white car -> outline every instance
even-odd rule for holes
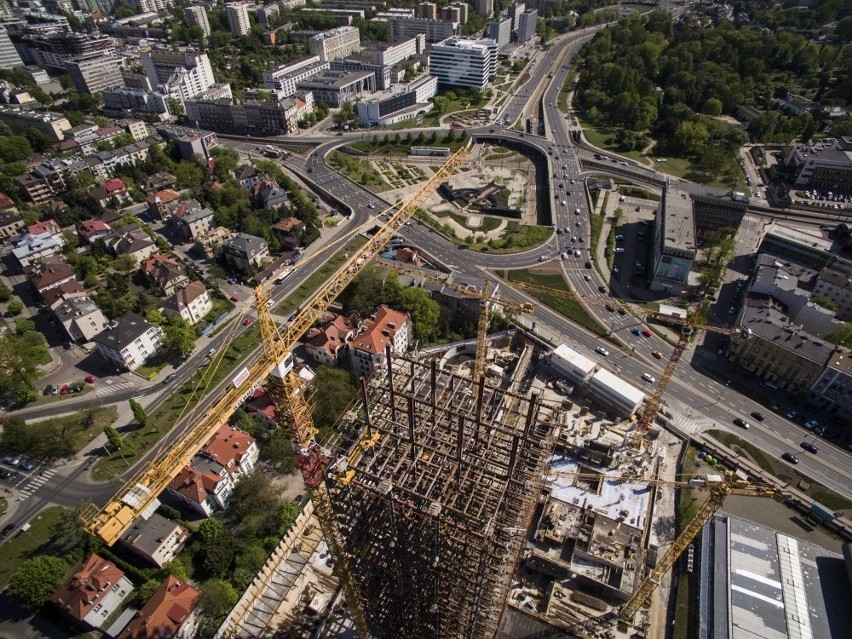
[[[539,261],[542,262],[546,261],[551,258],[547,255],[543,255],[539,257]]]
[[[579,208],[575,208],[574,213],[578,215],[582,212],[580,210]]]
[[[603,347],[601,346],[600,346],[595,349],[595,352],[603,356],[607,356],[609,355],[609,351]]]
[[[587,281],[591,281],[591,276],[587,274],[584,275],[584,280]]]
[[[642,378],[645,381],[651,383],[655,383],[655,377],[648,373],[643,373]]]

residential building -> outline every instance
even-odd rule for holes
[[[311,103],[300,97],[285,100],[280,103],[263,101],[236,103],[228,99],[212,100],[189,100],[185,103],[187,120],[198,126],[226,133],[264,135],[277,135],[289,133],[296,129],[298,120],[305,116]]]
[[[48,308],[53,308],[61,302],[67,299],[87,295],[85,290],[75,276],[60,284],[43,291],[39,295],[42,302]]]
[[[769,297],[748,295],[738,318],[738,325],[743,332],[742,337],[732,339],[729,345],[728,358],[750,373],[774,384],[789,397],[807,393],[820,377],[834,349],[833,345],[802,330],[797,324],[793,324],[778,304]]]
[[[170,8],[173,4],[173,0],[135,0],[135,4],[139,11],[143,13],[152,13],[156,15],[159,11],[164,11]]]
[[[189,323],[194,325],[203,319],[213,308],[212,301],[203,283],[194,281],[172,294],[163,304],[163,313],[168,317],[180,317]]]
[[[112,613],[118,609],[133,590],[133,585],[113,563],[93,554],[85,562],[81,568],[77,570],[68,582],[50,596],[49,601],[55,605],[65,614],[78,623],[96,629],[101,628]]]
[[[335,366],[347,355],[347,346],[355,336],[360,326],[360,318],[356,313],[347,317],[337,314],[327,313],[318,327],[310,328],[305,344],[306,353],[321,365]]]
[[[368,72],[354,72],[327,70],[321,74],[297,83],[297,89],[311,92],[315,101],[324,102],[330,107],[335,108],[340,106],[346,101],[354,101],[365,92],[372,92],[376,90],[375,74]]]
[[[101,238],[101,239],[109,250],[116,255],[128,254],[134,257],[138,265],[156,252],[156,245],[145,231],[139,229],[134,223],[128,226],[113,232]]]
[[[190,639],[195,636],[197,628],[197,620],[194,610],[201,593],[191,586],[175,577],[170,575],[118,636],[118,639]]]
[[[149,195],[146,198],[149,213],[160,219],[165,220],[169,219],[171,214],[169,205],[176,203],[180,200],[180,194],[170,189],[166,189]]]
[[[9,38],[7,31],[5,27],[0,26],[0,69],[10,69],[23,66],[23,62],[14,45]]]
[[[517,31],[517,41],[522,44],[530,41],[535,37],[538,20],[538,13],[536,9],[526,9],[519,17],[519,25]]]
[[[689,272],[696,255],[695,221],[692,206],[687,194],[679,190],[677,183],[668,180],[661,199],[654,229],[652,278],[650,286],[651,290],[678,295],[686,289]]]
[[[45,133],[54,140],[61,141],[64,137],[64,132],[71,129],[71,124],[64,115],[52,112],[34,112],[8,106],[0,106],[0,121],[5,122],[14,130],[24,130],[33,128]]]
[[[101,219],[92,219],[81,222],[78,230],[78,234],[83,242],[90,244],[101,237],[109,234],[112,230],[110,226]]]
[[[258,23],[268,28],[271,24],[273,19],[279,15],[280,9],[277,4],[270,4],[272,5],[258,6],[255,12]]]
[[[849,409],[852,404],[852,357],[848,350],[838,347],[831,355],[825,368],[812,387],[808,396],[809,403],[817,407],[843,426],[852,426],[852,413]]]
[[[512,21],[512,30],[513,34],[517,31],[520,25],[520,15],[526,10],[526,6],[525,2],[514,2],[508,6],[508,15]]]
[[[415,17],[434,20],[437,19],[437,4],[433,2],[420,2],[415,7]]]
[[[72,280],[76,279],[74,268],[60,258],[54,259],[45,259],[36,261],[28,267],[25,271],[31,285],[37,294],[41,295],[45,292]]]
[[[704,196],[695,194],[691,195],[695,220],[696,234],[700,238],[718,239],[721,229],[729,229],[738,230],[748,209],[749,199],[744,193],[732,192],[728,197],[722,197]]]
[[[392,42],[398,42],[409,39],[421,34],[425,37],[426,43],[437,43],[458,34],[461,26],[457,23],[425,18],[408,18],[400,17],[388,19]]]
[[[57,322],[62,327],[70,341],[82,343],[89,342],[98,334],[108,327],[109,321],[92,299],[85,295],[72,295],[66,294],[50,308]]]
[[[438,78],[433,75],[424,75],[398,90],[388,91],[357,103],[357,110],[360,123],[367,126],[387,125],[415,117],[419,114],[430,111],[432,106],[429,100],[437,94]]]
[[[185,12],[189,26],[198,26],[201,30],[205,38],[209,38],[211,34],[211,30],[208,18],[204,6],[200,5],[196,5],[185,8]]]
[[[795,145],[784,159],[784,164],[795,172],[795,185],[825,192],[852,194],[852,136],[844,136],[836,139],[830,139],[805,145]]]
[[[47,219],[37,221],[29,225],[26,232],[33,235],[47,232],[54,235],[61,234],[62,230],[58,223],[54,220],[49,218]]]
[[[52,234],[48,232],[36,234],[28,233],[21,237],[15,244],[15,248],[10,251],[22,270],[33,263],[37,260],[48,258],[61,252],[65,244],[65,240],[62,234]]]
[[[432,46],[429,58],[430,73],[438,78],[439,85],[458,87],[484,89],[496,74],[497,64],[497,42],[491,39],[471,39],[454,36]]]
[[[440,19],[443,21],[447,21],[462,24],[461,17],[461,10],[459,6],[449,5],[441,8],[440,15]]]
[[[86,34],[71,32],[66,23],[61,31],[42,35],[34,34],[26,34],[18,38],[15,43],[24,63],[28,65],[34,65],[64,72],[66,63],[78,57],[90,55],[108,55],[115,56],[116,49],[111,37],[105,34]]]
[[[298,82],[312,77],[330,68],[330,62],[321,60],[317,55],[309,56],[288,64],[281,65],[263,73],[265,89],[272,91],[281,91],[285,97],[293,96],[297,90],[296,86]]]
[[[489,17],[493,14],[494,10],[494,0],[474,0],[474,6],[477,14],[482,16]]]
[[[157,127],[157,132],[167,140],[176,140],[183,159],[194,159],[197,154],[205,158],[209,158],[209,151],[218,145],[218,139],[215,132],[171,125],[161,125]]]
[[[168,296],[187,285],[190,281],[181,265],[175,259],[159,254],[155,254],[141,262],[141,268],[147,279],[157,290],[162,296]]]
[[[159,327],[148,323],[144,318],[135,313],[128,313],[114,322],[106,329],[92,338],[102,356],[108,361],[121,368],[132,371],[140,366],[157,351],[160,345],[163,333]]]
[[[244,164],[239,166],[235,170],[235,177],[242,187],[249,190],[255,186],[262,178],[252,164]]]
[[[819,274],[814,284],[813,294],[827,297],[837,304],[836,317],[844,322],[852,321],[852,275],[830,268],[825,268]]]
[[[125,132],[129,133],[136,142],[147,139],[149,136],[147,126],[144,121],[140,120],[125,119],[116,121],[116,125],[121,126]],[[160,175],[159,173],[153,175]]]
[[[250,197],[255,204],[262,208],[279,208],[283,206],[290,206],[291,202],[285,190],[280,187],[276,181],[272,180],[263,180],[255,185],[250,191]]]
[[[121,544],[135,554],[158,567],[162,567],[176,556],[184,547],[188,539],[188,530],[155,512],[146,517],[143,515],[137,518],[130,527],[120,539]]]
[[[97,53],[67,61],[65,67],[77,91],[83,93],[94,94],[123,85],[123,79],[120,72],[118,57]]]
[[[202,253],[205,257],[210,258],[216,257],[222,247],[233,238],[235,234],[232,230],[222,226],[217,226],[206,234],[194,239],[193,246]]]
[[[114,178],[108,180],[102,184],[94,187],[89,193],[89,197],[96,203],[101,210],[108,208],[119,208],[133,201],[126,186],[120,178]]]
[[[408,347],[411,336],[411,322],[408,313],[396,311],[383,304],[377,308],[375,314],[362,322],[357,334],[350,343],[350,365],[357,375],[368,375],[384,362],[384,350],[389,344],[395,352],[404,353]]]
[[[157,172],[146,177],[146,178],[142,184],[142,189],[146,194],[174,187],[177,183],[177,178],[173,175],[167,172]]]
[[[171,495],[193,510],[206,517],[210,516],[217,510],[226,508],[236,484],[244,474],[250,473],[256,464],[259,452],[254,438],[244,432],[224,424],[205,446],[179,474],[172,480],[167,489]]]
[[[247,5],[243,3],[226,4],[226,13],[230,30],[235,37],[240,37],[248,34],[251,28]]]
[[[512,33],[512,19],[509,17],[501,17],[489,25],[488,37],[497,43],[498,50],[503,50],[510,44]]]
[[[196,208],[180,216],[174,217],[174,222],[185,240],[190,241],[209,232],[213,228],[214,222],[214,214],[212,210],[208,208]]]
[[[4,193],[0,193],[0,213],[5,212],[11,212],[13,213],[17,211],[16,205],[14,200]]]
[[[269,249],[266,241],[258,237],[243,233],[239,233],[226,243],[223,248],[226,257],[236,270],[244,272],[260,268],[264,262],[270,259]]]
[[[329,62],[346,57],[350,54],[360,49],[360,32],[358,28],[353,26],[341,26],[315,35],[309,39],[309,48],[311,55],[318,56],[320,60]]]
[[[457,21],[462,25],[466,24],[468,20],[469,16],[469,5],[465,2],[457,1],[449,4],[447,7],[457,9],[459,13],[458,14],[459,17]]]
[[[147,161],[149,157],[150,142],[146,141],[132,143],[118,149],[95,152],[88,161],[88,168],[96,177],[106,180],[115,176],[117,169],[122,166],[131,167]]]
[[[142,65],[152,86],[165,96],[176,98],[183,102],[188,99],[196,97],[213,87],[215,83],[213,71],[206,53],[202,53],[189,49],[178,51],[159,49],[154,49],[150,51],[143,51],[140,55]]]
[[[20,230],[24,227],[24,223],[22,217],[16,213],[5,211],[0,214],[0,239],[7,239],[19,236]]]
[[[103,92],[104,108],[117,112],[131,111],[141,113],[155,113],[167,117],[170,113],[167,101],[167,96],[158,91],[137,87],[122,86]]]

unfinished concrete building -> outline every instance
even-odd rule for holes
[[[352,444],[327,475],[327,486],[371,635],[377,639],[405,637],[412,639],[486,638],[495,636],[514,570],[537,504],[560,415],[533,396],[529,398],[441,371],[435,361],[419,362],[388,353],[384,367],[362,385],[362,400]]]

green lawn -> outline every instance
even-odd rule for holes
[[[595,125],[584,119],[577,117],[578,122],[583,128],[584,135],[590,144],[603,150],[626,157],[630,158],[642,164],[646,165],[650,164],[647,158],[639,151],[619,151],[614,140],[617,130],[614,128]]]
[[[608,338],[607,330],[596,321],[586,310],[581,303],[573,299],[531,291],[525,291],[531,296],[548,306],[557,312],[604,338]],[[571,290],[560,274],[552,274],[536,273],[526,269],[518,269],[504,273],[504,277],[510,282],[526,282],[542,287],[569,292]]]
[[[26,560],[39,554],[40,549],[48,543],[51,538],[53,529],[59,521],[62,508],[54,507],[46,510],[29,521],[31,527],[25,532],[18,532],[2,546],[3,560],[0,564],[0,591],[8,585],[9,576]],[[69,563],[69,571],[71,567]]]
[[[328,165],[353,181],[370,190],[377,193],[383,192],[389,189],[388,185],[370,165],[367,161],[336,151],[332,151],[327,157]]]

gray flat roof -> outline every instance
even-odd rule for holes
[[[695,224],[691,198],[686,191],[680,191],[676,182],[672,181],[669,185],[664,195],[661,219],[663,235],[663,253],[666,249],[680,251],[695,252]]]
[[[823,365],[826,363],[835,349],[834,345],[806,332],[796,329],[796,326],[791,326],[788,316],[772,305],[766,296],[758,295],[748,295],[743,313],[741,325],[743,329],[750,329],[753,335],[778,344],[804,358]]]

